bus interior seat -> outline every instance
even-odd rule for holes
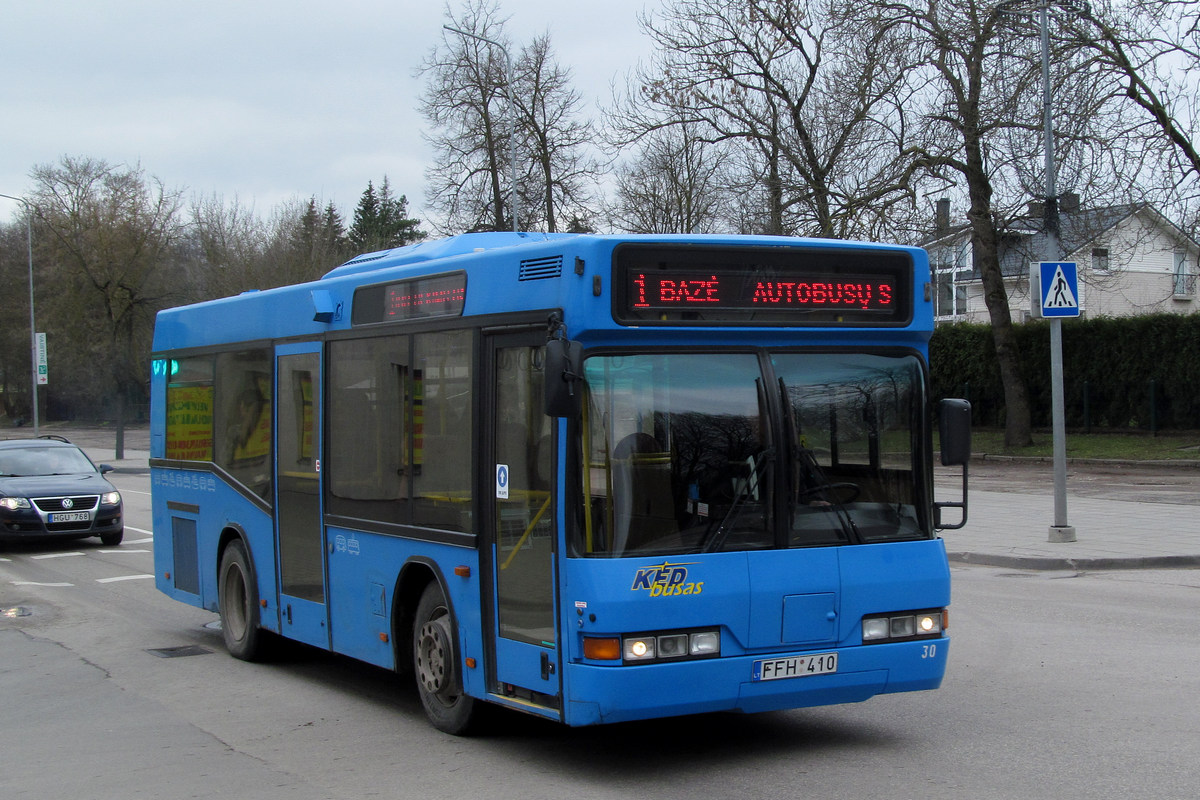
[[[670,454],[664,451],[653,436],[640,432],[625,436],[613,450],[614,512],[614,552],[618,553],[650,546],[656,542],[679,534],[678,521],[675,513],[672,487]]]

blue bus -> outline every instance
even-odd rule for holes
[[[931,276],[925,252],[915,248],[799,238],[473,233],[357,257],[312,282],[165,310],[156,317],[152,366],[152,485],[157,587],[175,600],[219,612],[225,644],[236,658],[256,660],[282,637],[410,675],[433,725],[452,734],[466,732],[485,702],[578,726],[727,710],[753,712],[862,701],[876,694],[937,688],[945,672],[950,578],[940,530],[965,524],[970,408],[963,400],[930,400],[926,347],[933,327]],[[934,427],[943,463],[962,466],[962,497],[934,502]]]

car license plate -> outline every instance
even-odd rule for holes
[[[48,520],[52,523],[79,522],[85,522],[90,521],[91,517],[89,512],[63,512],[59,513],[51,513]]]
[[[753,664],[753,681],[764,681],[836,673],[838,654],[835,652],[778,659],[757,660]]]

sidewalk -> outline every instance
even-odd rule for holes
[[[1084,570],[1162,568],[1200,568],[1200,524],[1197,506],[1067,496],[1067,521],[1076,531],[1077,542],[1049,543],[1049,530],[1054,521],[1054,499],[1052,495],[970,490],[968,501],[968,522],[963,530],[942,532],[951,562],[1040,570]]]

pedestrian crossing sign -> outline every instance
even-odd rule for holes
[[[1078,317],[1080,313],[1077,277],[1077,264],[1073,262],[1039,262],[1038,267],[1040,282],[1040,309],[1042,317]]]

